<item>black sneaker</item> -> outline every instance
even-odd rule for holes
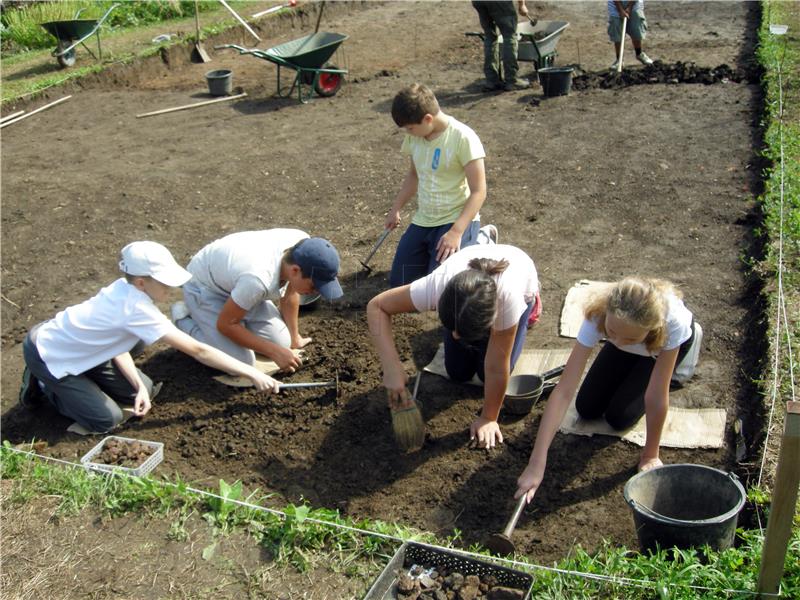
[[[34,410],[41,406],[44,396],[38,381],[26,366],[22,378],[22,384],[19,393],[19,404],[30,410]]]
[[[503,82],[486,82],[481,87],[482,91],[487,92],[500,91],[504,89]]]

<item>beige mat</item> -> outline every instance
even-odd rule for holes
[[[568,291],[564,303],[560,318],[559,331],[559,336],[576,338],[583,320],[584,308],[588,299],[595,293],[610,284],[603,282],[586,280],[582,280],[574,284]]]
[[[724,442],[726,411],[722,409],[693,409],[670,407],[662,433],[660,445],[664,447],[679,448],[721,448]],[[558,431],[562,433],[591,436],[596,434],[614,436],[643,447],[645,443],[646,433],[646,422],[644,416],[630,429],[617,431],[610,427],[604,419],[592,420],[580,419],[573,400]]]
[[[567,349],[523,349],[515,367],[513,374],[539,374],[557,366],[565,364],[571,350]],[[444,362],[444,346],[440,343],[435,356],[432,360],[423,370],[449,379]],[[482,387],[483,383],[476,375],[468,384]]]
[[[253,387],[253,383],[249,378],[241,376],[234,376],[226,374],[222,374],[214,377],[215,380],[225,385],[233,387]],[[273,361],[261,355],[256,355],[255,368],[264,373],[271,376],[280,371],[278,365]],[[303,350],[294,350],[295,355],[301,358],[305,355]]]
[[[661,445],[665,447],[682,448],[720,448],[724,442],[726,414],[725,409],[693,409],[670,407],[662,434]],[[614,436],[644,447],[646,430],[644,417],[633,428],[623,431],[615,431],[603,419],[591,421],[580,419],[573,401],[560,427],[560,432],[588,436],[597,434]],[[514,374],[539,374],[554,367],[565,364],[569,356],[571,349],[524,349],[514,370]],[[434,358],[423,370],[447,378],[444,362],[444,349],[441,343]],[[482,386],[482,382],[475,376],[470,384]]]

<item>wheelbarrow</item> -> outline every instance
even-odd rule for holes
[[[102,53],[99,30],[102,24],[110,14],[119,4],[113,4],[99,20],[87,19],[79,19],[80,14],[84,9],[79,9],[76,13],[73,20],[45,22],[40,25],[57,39],[57,47],[51,54],[55,56],[60,66],[64,68],[74,65],[76,60],[75,49],[80,43],[85,48],[93,58],[98,59],[83,42],[92,35],[96,33],[99,59],[102,60]]]
[[[541,68],[552,66],[557,55],[556,46],[561,35],[569,25],[568,21],[551,20],[540,20],[533,22],[529,20],[519,20],[517,27],[518,44],[517,57],[519,61],[534,62],[534,67],[537,71]],[[464,35],[478,37],[482,40],[486,37],[483,32],[468,32]],[[503,40],[501,34],[498,38],[498,44],[502,44]]]
[[[313,92],[322,97],[333,97],[339,90],[348,71],[326,62],[349,36],[342,34],[327,32],[318,32],[313,34],[263,50],[257,49],[249,49],[233,44],[215,46],[216,49],[233,48],[241,54],[249,54],[277,65],[277,96],[290,97],[296,88],[299,102],[306,103],[311,97]],[[281,87],[281,67],[295,70],[295,75],[291,87],[284,93]]]

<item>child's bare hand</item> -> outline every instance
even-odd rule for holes
[[[148,390],[145,386],[141,386],[134,400],[134,407],[133,414],[136,416],[143,416],[148,413],[151,407],[151,402]]]
[[[461,234],[451,229],[447,233],[442,236],[437,244],[437,261],[441,263],[453,254],[459,251],[461,240]]]
[[[281,371],[292,373],[301,367],[302,363],[302,359],[296,352],[288,348],[280,348],[277,353],[273,358]]]
[[[473,421],[470,427],[470,440],[477,448],[493,449],[495,445],[503,443],[503,437],[497,422],[480,416]]]
[[[279,382],[271,377],[256,370],[250,377],[257,390],[262,392],[275,393],[279,391]]]
[[[543,478],[544,470],[544,466],[537,463],[530,463],[519,477],[517,482],[518,488],[514,496],[515,500],[519,498],[524,494],[526,495],[526,502],[530,503],[539,487]]]
[[[387,214],[384,226],[386,230],[387,229],[394,229],[400,226],[401,222],[401,219],[399,211],[391,211]]]

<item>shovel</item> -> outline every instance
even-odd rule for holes
[[[192,49],[191,58],[192,62],[199,63],[206,63],[211,61],[211,60],[200,41],[200,34],[199,17],[198,0],[195,0],[195,14],[196,34],[196,38],[193,50]]]
[[[363,260],[359,261],[364,268],[367,272],[371,272],[372,268],[368,264],[369,262],[380,247],[391,232],[391,229],[385,229],[381,234],[370,252],[367,257]]]
[[[623,61],[624,49],[626,33],[627,21],[627,17],[623,17],[622,26],[622,33],[620,45],[620,49],[617,63],[617,67],[616,72],[621,73],[623,66]]]
[[[523,494],[518,501],[515,510],[502,533],[496,533],[491,535],[488,539],[485,545],[493,554],[500,556],[505,556],[515,552],[515,545],[511,540],[511,536],[516,526],[518,520],[526,504],[526,498],[527,494]]]

